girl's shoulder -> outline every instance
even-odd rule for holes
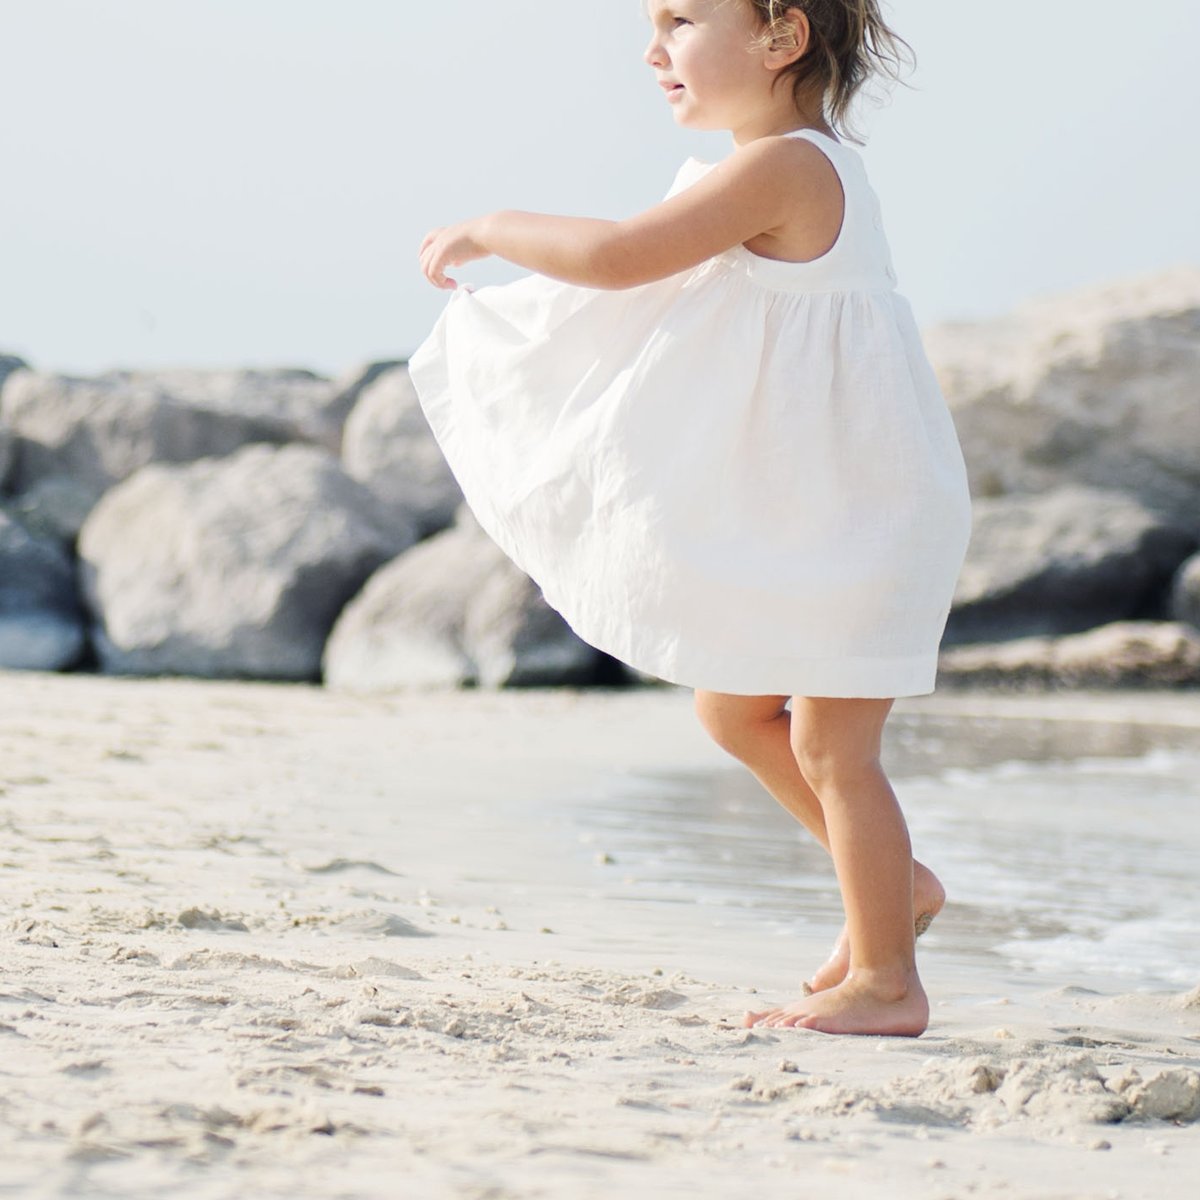
[[[865,177],[865,164],[856,148],[815,130],[803,129],[759,139],[754,145],[757,152],[773,154],[781,166],[791,167],[802,172],[816,171],[825,172],[830,167],[843,187],[848,180],[858,183]],[[732,156],[711,161],[688,156],[677,171],[671,194],[687,186]],[[787,187],[790,181],[781,174],[780,187]]]
[[[745,249],[768,258],[798,264],[813,261],[837,243],[845,222],[845,212],[861,188],[863,174],[848,163],[849,149],[818,131],[805,129],[755,140],[716,163],[689,157],[678,171],[669,196],[688,188],[713,170],[738,161],[749,169],[754,180],[751,191],[762,208],[772,214],[770,221],[743,242]]]
[[[880,289],[895,289],[896,277],[883,227],[880,202],[867,175],[865,162],[857,149],[815,130],[796,130],[770,139],[785,153],[793,152],[790,160],[804,180],[799,183],[787,172],[780,173],[780,186],[795,191],[798,201],[795,228],[779,228],[731,249],[719,258],[770,288],[790,291]],[[680,165],[669,195],[687,188],[719,164],[691,156]]]

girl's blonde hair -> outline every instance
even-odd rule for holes
[[[899,82],[900,47],[906,47],[915,67],[915,51],[887,25],[881,14],[879,0],[738,0],[750,4],[764,29],[754,46],[766,49],[781,36],[790,39],[790,25],[783,19],[789,10],[798,9],[808,17],[811,43],[805,54],[780,72],[780,78],[791,77],[794,96],[799,106],[802,95],[819,83],[827,122],[840,134],[859,145],[863,143],[846,120],[852,101],[873,75],[885,73]]]

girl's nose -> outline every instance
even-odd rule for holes
[[[656,68],[660,68],[665,65],[665,55],[659,42],[657,37],[653,37],[647,47],[643,57],[645,62],[649,65]]]

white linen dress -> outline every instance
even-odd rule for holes
[[[876,196],[857,150],[807,128],[791,135],[811,138],[837,169],[846,202],[841,231],[828,253],[804,263],[766,259],[740,245],[668,278],[622,290],[593,289],[532,274],[509,284],[454,290],[431,333],[409,360],[410,376],[431,429],[478,522],[583,640],[644,673],[685,686],[746,695],[895,697],[933,692],[939,645],[970,535],[969,483],[955,429],[907,301],[898,291]],[[689,186],[714,164],[687,159],[667,196]]]

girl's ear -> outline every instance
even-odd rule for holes
[[[771,69],[781,69],[803,57],[809,48],[811,31],[807,14],[799,7],[789,7],[775,21],[765,55],[765,63]]]

